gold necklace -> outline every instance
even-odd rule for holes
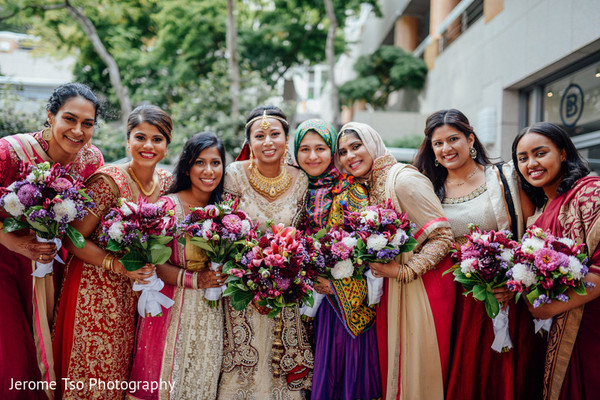
[[[249,179],[250,184],[255,190],[269,199],[273,200],[283,193],[287,191],[291,185],[292,181],[292,177],[288,174],[286,166],[283,164],[281,173],[276,177],[272,178],[266,177],[259,172],[257,168],[252,168]]]
[[[474,169],[466,178],[466,179],[459,183],[455,183],[456,181],[454,180],[446,179],[446,183],[454,184],[456,186],[462,186],[474,176],[478,170],[478,166],[476,165]]]
[[[156,188],[157,183],[153,175],[153,184],[151,189],[148,193],[144,190],[143,186],[135,174],[131,166],[128,169],[130,175],[137,184],[141,192],[147,197],[151,196],[154,192]]]

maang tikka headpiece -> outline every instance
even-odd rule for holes
[[[260,129],[267,130],[271,125],[269,118],[279,120],[282,124],[286,126],[286,127],[289,126],[288,122],[283,118],[276,115],[269,115],[267,114],[267,110],[264,110],[262,115],[251,119],[251,120],[247,122],[245,128],[247,129],[255,122],[260,119],[261,121],[259,125]]]
[[[263,112],[262,119],[260,125],[260,127],[264,130],[268,129],[270,126],[271,125],[269,121],[268,122],[267,113],[265,109]]]

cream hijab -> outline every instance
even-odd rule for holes
[[[386,147],[379,133],[369,125],[357,122],[349,122],[343,126],[338,135],[336,148],[339,149],[339,144],[340,140],[345,134],[347,130],[355,131],[358,135],[359,139],[362,141],[370,155],[374,161],[378,158],[387,155],[392,155]],[[344,169],[340,162],[338,152],[336,151],[334,162],[338,170],[346,174],[351,174],[346,170]]]

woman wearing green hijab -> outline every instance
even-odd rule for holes
[[[315,290],[327,298],[317,310],[317,306],[307,310],[307,315],[316,317],[314,324],[315,338],[315,363],[311,399],[368,399],[381,397],[381,384],[375,330],[369,329],[374,322],[375,312],[367,303],[367,284],[365,279],[328,280],[319,276],[315,284]],[[339,172],[334,165],[333,158],[337,136],[335,129],[327,122],[315,118],[304,122],[296,130],[294,152],[299,165],[305,171],[309,178],[304,226],[308,233],[314,233],[322,228],[343,223],[343,203],[351,212],[368,205],[368,198],[366,188],[352,177]]]

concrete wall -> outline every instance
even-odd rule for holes
[[[518,90],[569,65],[582,58],[600,50],[600,5],[597,0],[505,0],[504,10],[486,24],[484,18],[480,19],[437,57],[434,67],[429,72],[421,111],[426,114],[445,108],[457,108],[464,112],[477,130],[484,124],[489,124],[489,115],[495,114],[494,129],[489,129],[496,138],[487,146],[493,156],[509,157],[512,140],[517,133],[519,109]]]

